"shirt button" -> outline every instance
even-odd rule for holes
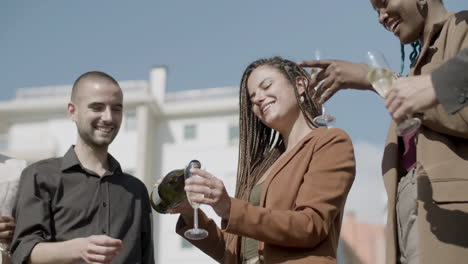
[[[104,234],[108,233],[104,230],[101,232]]]
[[[106,207],[107,205],[107,203],[105,202],[103,202],[103,207]]]

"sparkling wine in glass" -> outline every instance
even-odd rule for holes
[[[368,51],[366,55],[367,60],[370,67],[371,67],[367,75],[367,78],[372,85],[375,90],[384,98],[386,97],[395,79],[394,75],[389,66],[384,56],[381,52],[377,51]],[[417,131],[421,124],[421,119],[414,117],[409,117],[398,124],[396,129],[399,136],[403,136],[411,134]]]
[[[321,105],[322,114],[318,116],[313,119],[314,124],[320,127],[328,127],[332,126],[335,122],[335,117],[326,113],[325,107],[323,102]],[[319,49],[315,49],[314,54],[315,59],[318,60],[322,59],[322,54],[320,50]],[[311,76],[313,77],[317,75],[321,70],[320,68],[312,68],[311,71]],[[315,89],[316,89],[322,85],[323,85],[324,80],[320,81],[322,82],[319,82]]]
[[[198,213],[199,203],[197,203],[192,201],[193,198],[202,198],[205,196],[202,194],[194,193],[190,192],[187,192],[187,199],[194,210],[194,228],[187,230],[184,234],[185,237],[192,240],[200,240],[206,238],[208,235],[208,231],[205,230],[198,227]],[[198,177],[200,176],[193,175],[190,171],[191,168],[201,168],[201,166],[200,162],[196,160],[192,160],[187,166],[185,169],[184,174],[185,179],[187,179],[191,177]]]
[[[12,187],[13,183],[8,181],[0,184],[0,193],[2,193],[0,198],[2,206],[0,210],[0,217],[12,217],[12,203],[13,199],[12,193],[16,193],[16,187]],[[0,257],[1,263],[8,263],[10,256],[11,258],[11,253],[9,249],[10,243],[10,239],[0,239]],[[11,190],[14,189],[14,192]]]
[[[6,239],[0,239],[0,263],[10,263],[9,260],[11,256],[11,253],[9,249],[10,243],[9,243],[10,241]],[[3,213],[1,214],[4,216],[11,216],[11,213],[10,215]]]

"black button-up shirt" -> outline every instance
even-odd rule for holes
[[[18,198],[15,208],[16,228],[11,246],[13,263],[25,263],[35,245],[41,242],[59,242],[76,238],[102,234],[122,240],[122,250],[111,263],[154,263],[153,246],[151,222],[151,209],[147,189],[141,181],[130,175],[123,173],[119,163],[109,154],[109,171],[102,177],[82,167],[72,146],[64,157],[44,160],[31,165],[23,171],[19,185]]]

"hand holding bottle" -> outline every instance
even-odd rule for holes
[[[186,194],[184,190],[184,169],[177,169],[168,173],[158,184],[150,193],[150,201],[153,208],[156,211],[163,214],[170,213],[170,210],[177,206],[180,203],[186,200]]]
[[[184,200],[173,207],[172,208],[168,208],[166,212],[170,214],[182,214],[184,218],[185,219],[189,219],[193,218],[193,211],[187,199],[184,199]],[[160,177],[153,186],[153,190],[157,190],[159,185],[163,181],[164,177]]]

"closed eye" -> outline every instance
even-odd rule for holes
[[[98,103],[92,103],[87,107],[89,108],[93,111],[97,112],[102,111],[103,111],[105,107],[104,104]]]
[[[117,106],[113,106],[112,109],[114,111],[118,112],[122,112],[123,108],[123,106],[121,105],[115,105]]]

